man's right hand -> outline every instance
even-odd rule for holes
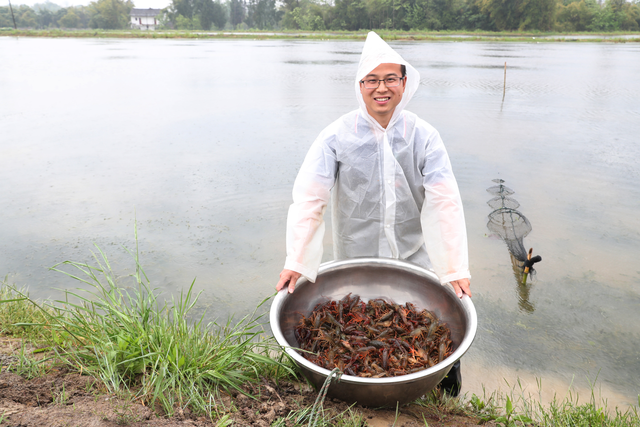
[[[298,279],[301,277],[301,274],[292,270],[284,269],[280,274],[280,279],[276,286],[276,290],[279,291],[288,285],[288,292],[293,293]]]

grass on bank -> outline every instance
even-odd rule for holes
[[[31,352],[23,345],[11,369],[29,379],[45,373],[50,359],[100,380],[112,393],[151,405],[159,404],[168,416],[188,406],[194,413],[206,415],[220,425],[232,425],[229,416],[233,409],[222,404],[221,393],[239,391],[244,382],[258,383],[263,377],[275,380],[296,377],[295,368],[271,337],[264,334],[265,319],[252,313],[235,324],[230,321],[223,325],[203,324],[203,318],[188,321],[199,295],[193,295],[193,284],[175,300],[168,303],[159,303],[157,290],[153,289],[139,262],[137,249],[132,255],[135,262],[135,272],[130,276],[116,278],[104,253],[98,248],[93,265],[68,261],[53,268],[85,284],[85,290],[66,291],[64,301],[36,302],[25,291],[3,284],[0,288],[0,334],[21,337],[40,348]],[[568,397],[543,406],[536,397],[525,393],[519,382],[506,394],[494,392],[488,395],[454,398],[445,397],[437,390],[414,402],[411,408],[419,408],[418,412],[402,407],[399,411],[415,414],[427,427],[432,419],[445,421],[453,416],[472,417],[481,423],[492,421],[502,426],[607,427],[640,426],[640,414],[636,406],[624,411],[608,409],[606,401],[598,400],[592,392],[588,403],[579,403],[579,396],[570,392]],[[354,427],[367,425],[362,412],[352,407],[341,413],[320,408],[319,417],[311,407],[301,407],[272,422],[273,426],[307,426],[312,419],[318,420],[315,425]],[[52,355],[38,361],[31,353],[41,352]]]
[[[272,31],[256,30],[229,31],[179,30],[161,30],[147,31],[143,30],[61,29],[26,29],[0,28],[0,36],[29,37],[35,37],[100,38],[146,38],[150,39],[173,38],[206,39],[212,38],[251,39],[298,39],[321,40],[364,40],[369,30],[357,31],[307,31],[285,30]],[[514,31],[491,32],[483,31],[419,31],[375,30],[384,40],[437,41],[500,41],[523,42],[640,42],[640,32],[619,32],[597,33],[592,32],[564,33],[533,31],[526,32]]]
[[[244,393],[243,384],[260,381],[260,377],[279,378],[295,375],[292,365],[274,341],[265,335],[263,315],[250,314],[236,322],[229,321],[223,325],[203,323],[203,318],[189,322],[190,314],[200,295],[193,295],[193,286],[168,303],[159,303],[157,290],[153,289],[139,262],[137,252],[133,254],[135,261],[134,285],[129,291],[118,282],[104,253],[98,247],[98,254],[94,254],[95,265],[67,261],[61,264],[71,268],[71,272],[54,269],[84,283],[89,288],[65,292],[66,300],[40,303],[34,301],[23,291],[4,285],[0,291],[0,323],[3,334],[22,336],[45,347],[38,351],[52,350],[56,360],[80,372],[89,374],[100,380],[112,394],[132,393],[134,399],[151,406],[159,403],[166,414],[171,415],[178,409],[188,406],[193,412],[215,418],[226,409],[220,405],[221,392]],[[25,372],[23,359],[19,358],[21,362],[20,371]]]
[[[566,396],[560,400],[556,395],[553,400],[546,405],[542,404],[540,399],[542,384],[538,381],[538,397],[526,392],[519,381],[505,394],[494,393],[485,401],[473,395],[469,403],[477,414],[487,413],[481,416],[482,420],[494,420],[503,427],[522,426],[569,427],[640,427],[640,394],[638,398],[638,406],[632,406],[623,412],[617,408],[610,409],[606,400],[597,398],[595,392],[595,382],[591,384],[591,389],[588,402],[582,403],[579,394],[569,389]]]

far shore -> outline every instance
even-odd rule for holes
[[[0,28],[0,36],[11,37],[85,38],[132,38],[155,39],[161,38],[182,39],[274,39],[319,40],[365,40],[368,30],[354,32],[340,31],[318,31],[314,32],[300,31],[260,31],[256,30],[228,31],[178,30],[120,30],[80,29],[76,30],[66,29],[24,29]],[[425,31],[395,31],[376,30],[385,40],[410,41],[469,41],[492,42],[527,42],[531,43],[550,42],[609,42],[617,43],[640,42],[640,32],[622,32],[600,33],[585,32],[580,33],[530,32],[473,32],[435,31],[431,32]]]

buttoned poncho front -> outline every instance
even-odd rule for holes
[[[442,283],[469,277],[467,240],[463,209],[457,185],[446,150],[438,132],[430,125],[404,108],[419,87],[419,73],[372,31],[367,37],[356,76],[355,89],[360,108],[344,115],[322,131],[312,145],[297,176],[293,190],[293,202],[289,210],[287,224],[287,257],[284,268],[299,272],[313,283],[322,258],[325,227],[323,218],[328,202],[331,197],[334,256],[339,259],[367,256],[405,259],[435,271]],[[369,115],[360,90],[359,81],[382,63],[404,64],[407,70],[407,81],[404,94],[386,129]]]

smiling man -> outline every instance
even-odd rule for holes
[[[377,67],[364,77],[360,83],[360,92],[363,98],[368,114],[374,118],[383,128],[387,127],[395,110],[396,106],[400,103],[405,89],[406,79],[406,67],[400,64],[384,63]]]
[[[419,73],[377,35],[371,31],[365,42],[355,81],[355,89],[360,108],[345,115],[324,129],[312,145],[296,178],[287,224],[287,258],[276,289],[287,287],[289,292],[293,292],[298,279],[303,276],[314,283],[323,253],[324,222],[323,217],[328,201],[332,198],[332,211],[334,254],[336,259],[372,256],[404,259],[435,271],[442,283],[450,283],[459,297],[471,295],[466,232],[462,203],[447,153],[438,132],[426,122],[404,109],[419,86]]]
[[[372,31],[365,42],[355,81],[355,93],[361,108],[343,116],[323,130],[312,145],[297,176],[293,190],[293,203],[289,210],[287,224],[287,257],[276,288],[294,292],[297,280],[302,276],[314,283],[323,253],[324,212],[331,197],[334,252],[336,260],[367,256],[403,259],[435,271],[442,284],[450,283],[459,297],[471,296],[466,230],[462,205],[457,185],[446,150],[438,132],[426,122],[404,108],[419,87],[420,73]],[[444,387],[450,394],[457,395],[460,388],[459,364],[455,364]]]

